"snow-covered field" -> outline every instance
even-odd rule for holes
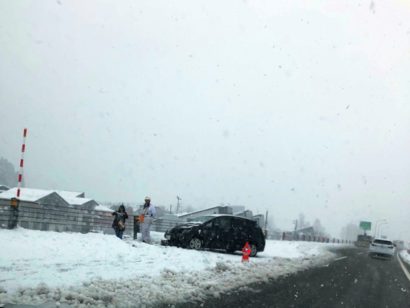
[[[400,253],[400,255],[403,261],[407,262],[406,263],[410,265],[410,254],[408,250],[402,250]]]
[[[336,244],[329,244],[305,242],[267,241],[265,251],[250,259],[250,264],[241,264],[241,254],[236,255],[206,251],[196,251],[173,247],[165,247],[158,245],[163,234],[153,232],[154,246],[130,239],[122,241],[111,235],[93,233],[85,234],[36,231],[19,228],[15,230],[0,230],[0,304],[9,303],[29,303],[33,304],[48,303],[102,306],[129,306],[150,305],[156,303],[174,303],[187,300],[200,300],[208,295],[217,296],[232,289],[246,288],[250,283],[262,281],[328,262],[335,256],[326,249]]]

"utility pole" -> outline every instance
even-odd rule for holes
[[[295,240],[297,235],[296,232],[298,228],[298,220],[297,219],[295,220],[294,221],[295,226],[293,234],[293,239]]]
[[[266,210],[265,219],[265,230],[267,230],[267,226],[268,216],[268,210]]]
[[[386,221],[381,222],[378,226],[378,230],[376,231],[377,233],[376,232],[376,237],[380,237],[380,238],[382,237],[382,233],[381,232],[382,226],[388,224],[388,222]]]
[[[21,189],[22,184],[23,180],[24,155],[26,150],[26,146],[27,128],[24,128],[23,133],[23,140],[21,150],[21,157],[19,166],[20,166],[19,172],[18,175],[18,184],[17,188],[16,197],[11,198],[10,203],[11,208],[10,209],[9,214],[8,227],[9,229],[13,229],[17,226],[19,218],[19,208]]]
[[[380,225],[380,224],[385,223],[387,223],[386,219],[379,219],[381,220],[377,220],[375,223],[374,238],[378,237],[378,229]]]
[[[178,215],[180,208],[180,200],[181,200],[183,199],[178,196],[176,196],[177,200],[177,210],[176,211]]]
[[[264,228],[265,238],[269,237],[268,236],[267,224],[268,218],[268,210],[266,210],[265,219],[265,226]]]

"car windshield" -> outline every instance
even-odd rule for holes
[[[0,0],[0,307],[98,307],[221,308],[238,307],[319,307],[410,308],[410,0]]]

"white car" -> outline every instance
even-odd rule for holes
[[[378,257],[386,257],[390,258],[394,256],[395,252],[395,246],[392,241],[384,239],[374,239],[371,243],[369,247],[369,256],[373,257],[377,256]]]

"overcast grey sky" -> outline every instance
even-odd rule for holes
[[[22,128],[29,128],[25,174],[28,187],[85,191],[87,196],[100,200],[141,201],[146,194],[152,196],[154,204],[173,204],[178,193],[183,199],[183,203],[199,207],[223,203],[240,204],[260,213],[268,209],[279,227],[290,229],[294,218],[302,211],[311,222],[317,216],[332,235],[338,235],[342,226],[350,221],[386,219],[390,222],[384,229],[392,238],[410,235],[410,4],[406,1],[208,1],[16,1],[0,0],[0,155],[18,165]]]

